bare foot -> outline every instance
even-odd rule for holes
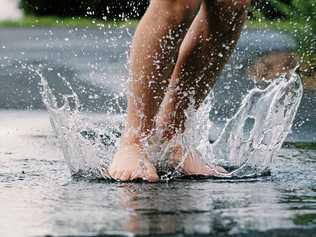
[[[186,175],[190,175],[211,176],[221,176],[221,174],[227,174],[227,171],[222,167],[214,165],[211,166],[205,163],[199,156],[200,156],[198,152],[195,152],[195,154],[190,153],[185,156],[187,157],[183,157],[183,148],[179,145],[177,145],[172,152],[170,158],[170,163],[171,167],[177,169],[181,172]]]
[[[155,167],[151,163],[146,155],[142,151],[139,145],[135,144],[121,144],[121,146],[113,157],[112,163],[109,168],[109,174],[113,179],[121,181],[131,181],[137,179],[141,179],[145,180],[149,182],[155,182],[159,180]]]

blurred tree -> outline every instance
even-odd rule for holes
[[[265,19],[271,20],[282,19],[287,21],[294,26],[297,24],[304,25],[304,30],[296,33],[297,34],[301,34],[302,41],[306,41],[304,46],[308,46],[311,52],[316,52],[316,0],[258,0],[253,2],[250,14],[251,19]]]
[[[290,0],[288,5],[282,2],[283,1],[273,0],[269,0],[274,8],[278,9],[286,18],[291,20],[293,21],[297,21],[306,22],[306,24],[310,24],[313,29],[313,31],[316,35],[316,0]]]
[[[54,15],[63,17],[68,16],[85,16],[97,18],[115,19],[134,18],[140,18],[144,13],[149,2],[149,0],[21,0],[21,6],[26,13],[37,15]],[[313,31],[316,32],[316,0],[254,0],[252,3],[252,9],[249,15],[253,17],[259,15],[271,20],[276,19],[306,20],[310,21],[313,26]]]
[[[306,20],[311,21],[314,25],[316,22],[316,0],[258,0],[252,2],[252,11],[258,11],[263,16],[268,19],[289,19],[294,21],[301,20]]]
[[[97,18],[115,19],[132,18],[138,18],[143,15],[148,4],[149,0],[84,0],[21,0],[21,6],[23,10],[27,13],[37,15],[54,15],[63,17],[68,16],[85,16]]]
[[[316,69],[316,0],[290,0],[286,1],[276,0],[267,0],[270,4],[272,8],[279,12],[290,24],[292,26],[293,34],[297,40],[298,44],[298,49],[303,57],[303,61],[305,61],[310,68],[314,70]]]
[[[265,17],[266,18],[271,20],[275,19],[279,19],[286,18],[286,15],[277,7],[275,5],[273,0],[255,0],[253,1],[252,2],[252,8],[250,14],[250,16],[256,15],[260,15]],[[292,0],[280,0],[276,2],[278,2],[285,5],[289,5],[291,1]]]

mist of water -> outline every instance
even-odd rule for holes
[[[171,178],[178,174],[177,170],[168,173],[167,165],[168,155],[172,146],[181,143],[186,153],[199,153],[206,163],[211,165],[215,164],[225,167],[230,173],[218,173],[217,176],[226,178],[259,176],[269,172],[273,157],[277,154],[289,132],[300,102],[303,92],[301,80],[298,74],[293,70],[271,81],[264,89],[256,87],[249,91],[236,114],[228,120],[218,139],[214,143],[209,143],[209,136],[215,126],[209,118],[209,112],[215,99],[212,92],[206,99],[201,107],[197,110],[189,109],[186,114],[187,116],[186,129],[184,133],[179,135],[167,144],[161,144],[157,149],[157,144],[148,144],[147,150],[152,161],[160,171],[167,174],[162,178]],[[106,171],[117,148],[121,131],[123,127],[124,113],[114,114],[110,113],[92,116],[80,111],[80,102],[77,96],[66,79],[59,75],[59,79],[63,80],[72,93],[68,95],[63,95],[63,105],[58,104],[56,97],[41,73],[37,72],[41,79],[43,100],[48,110],[52,125],[72,175],[107,178]]]

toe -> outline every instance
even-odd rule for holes
[[[148,181],[149,182],[155,182],[159,181],[159,176],[156,174],[152,174],[150,175],[149,175],[145,177],[144,176],[144,180]]]
[[[136,170],[136,172],[135,170],[131,176],[131,180],[140,179],[141,179],[148,182],[155,182],[159,181],[159,177],[154,170],[154,172],[151,172],[153,171],[147,172],[143,170]]]
[[[110,175],[112,179],[117,180],[118,179],[118,175],[117,171],[114,171],[110,172]]]
[[[138,179],[142,179],[144,175],[143,176],[143,171],[142,171],[138,169],[137,169],[133,171],[130,178],[132,180]]]
[[[122,172],[122,174],[120,180],[122,181],[126,181],[130,180],[131,172],[127,171],[126,171]]]
[[[144,177],[142,178],[145,180],[149,182],[155,182],[159,181],[159,175],[158,177],[156,170],[154,169],[150,169],[152,170],[147,170],[147,171]]]
[[[219,166],[213,165],[208,165],[207,168],[208,166],[208,170],[209,176],[217,176],[223,174],[227,174],[228,172],[223,168]]]
[[[156,168],[150,163],[149,162],[146,166],[147,169],[144,170],[144,175],[143,179],[149,182],[155,182],[159,181],[159,177],[157,173]]]
[[[125,171],[117,171],[116,174],[116,180],[118,181],[125,181],[123,180],[122,180],[123,176],[123,175]]]
[[[123,175],[123,171],[113,170],[110,171],[111,178],[117,181],[121,181],[122,175]]]
[[[221,173],[227,174],[229,172],[227,170],[220,166],[215,166],[216,170]]]
[[[108,172],[111,178],[115,179],[116,174],[116,170],[112,167],[114,166],[110,166],[108,170]]]

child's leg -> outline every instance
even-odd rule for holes
[[[162,108],[159,114],[157,122],[158,130],[162,131],[163,137],[168,140],[173,137],[176,132],[184,130],[185,115],[184,112],[188,107],[192,98],[195,102],[195,107],[198,108],[201,103],[209,92],[215,82],[215,78],[221,71],[231,54],[239,37],[241,29],[246,17],[246,8],[250,1],[248,0],[204,0],[200,10],[189,30],[181,46],[177,62],[171,77],[169,88],[163,101]],[[188,159],[188,164],[184,164],[184,169],[189,174],[193,174],[211,175],[212,171],[206,167],[204,163],[194,157],[190,157],[193,159]],[[178,149],[177,153],[181,154]]]
[[[131,180],[137,178],[142,178],[152,182],[158,179],[155,169],[146,156],[143,151],[141,140],[150,134],[153,126],[155,116],[158,110],[168,84],[167,81],[174,67],[177,57],[180,45],[187,31],[200,7],[201,0],[152,0],[146,13],[139,24],[134,37],[131,50],[130,76],[131,80],[129,84],[128,106],[126,126],[118,152],[114,156],[109,172],[112,177],[119,180]]]

